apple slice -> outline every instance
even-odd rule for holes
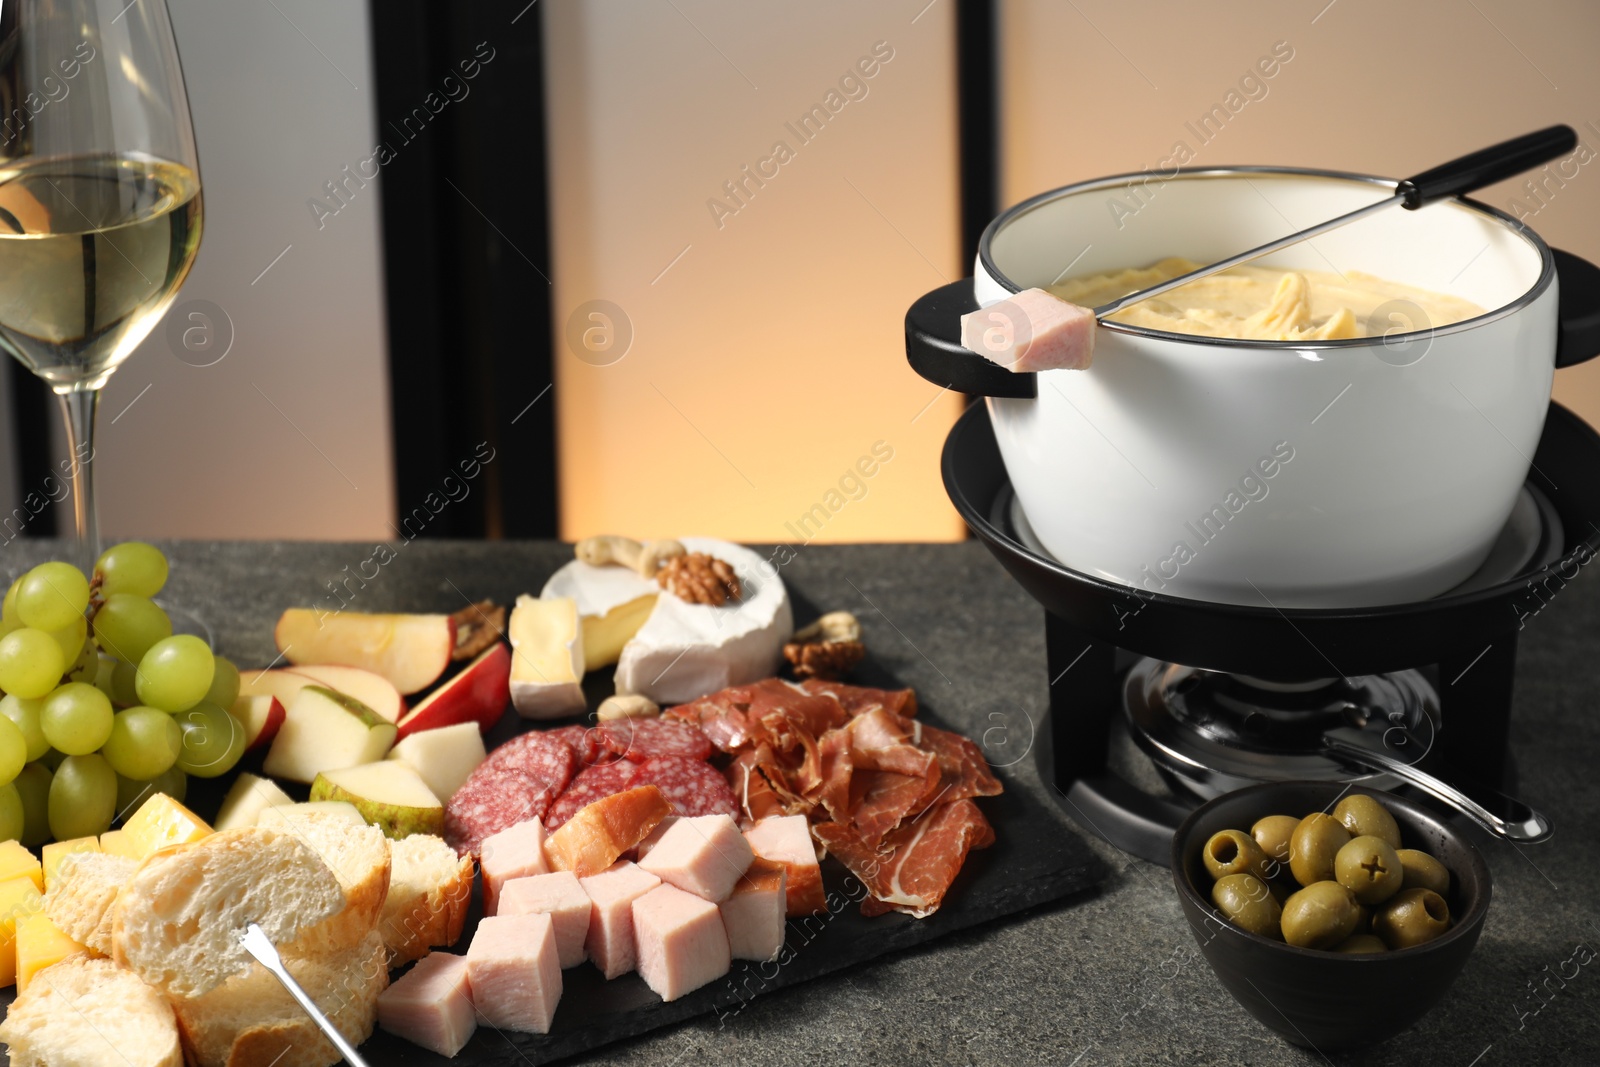
[[[256,693],[251,695],[241,695],[230,709],[231,714],[244,728],[246,736],[245,753],[263,750],[273,742],[286,716],[285,704],[276,696],[268,693]]]
[[[312,683],[312,679],[295,671],[283,669],[242,669],[240,673],[240,697],[266,695],[275,697],[286,707],[291,703],[296,693],[307,685]]]
[[[295,667],[295,672],[314,682],[357,699],[388,721],[397,722],[406,711],[405,701],[396,687],[385,678],[369,670],[341,665],[306,664]]]
[[[509,702],[509,685],[512,655],[506,645],[497,641],[494,646],[484,651],[466,667],[421,701],[398,721],[399,737],[402,741],[412,734],[466,722],[476,723],[481,732],[487,732],[500,720]]]
[[[510,680],[511,698],[519,714],[530,719],[557,718],[582,712],[586,706],[581,683],[584,672],[583,634],[575,601],[571,598],[536,599],[525,595],[518,598],[511,616],[509,634],[513,652]]]
[[[504,610],[484,601],[454,615],[428,614],[372,614],[349,612],[334,614],[312,609],[287,608],[278,621],[274,635],[278,650],[294,665],[329,665],[361,668],[386,678],[403,696],[416,693],[439,679],[453,660],[471,658],[496,641],[504,623]]]
[[[311,685],[297,693],[267,754],[263,768],[269,776],[310,783],[323,771],[352,767],[382,759],[394,742],[397,730],[394,724],[383,719],[359,701],[321,686]]]
[[[294,804],[293,800],[273,781],[248,773],[241,773],[223,800],[213,824],[215,831],[255,826],[261,812],[266,808]]]
[[[444,823],[444,807],[415,770],[398,760],[384,760],[379,762],[324,772],[318,775],[311,788],[312,801],[344,801],[353,805],[366,822],[381,828],[386,836],[396,839],[420,833],[442,835]]]
[[[461,785],[487,756],[477,722],[467,721],[448,726],[417,732],[400,739],[388,755],[389,759],[400,761],[415,770],[437,798],[447,803]]]

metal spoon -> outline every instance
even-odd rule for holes
[[[284,987],[329,1039],[351,1067],[369,1067],[364,1060],[332,1024],[286,969],[274,945],[258,924],[252,923],[239,936],[240,943],[259,963],[273,973]]]
[[[1516,175],[1573,151],[1577,142],[1576,132],[1568,125],[1556,125],[1479,150],[1433,168],[1398,183],[1395,193],[1390,197],[1119,298],[1092,309],[1096,319],[1102,319],[1133,304],[1343,226],[1397,204],[1411,211],[1446,197],[1467,193]]]
[[[1525,803],[1510,797],[1502,797],[1499,812],[1493,811],[1450,784],[1390,755],[1385,738],[1395,727],[1356,704],[1347,704],[1346,725],[1334,727],[1324,732],[1321,739],[1323,753],[1337,760],[1363,769],[1386,772],[1424,791],[1466,815],[1492,834],[1518,843],[1537,843],[1549,838],[1554,830],[1548,819]]]

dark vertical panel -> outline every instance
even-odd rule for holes
[[[958,100],[961,229],[964,265],[970,270],[982,231],[998,211],[1000,153],[997,54],[997,0],[958,0],[956,8],[956,76]]]
[[[12,508],[21,505],[30,493],[48,494],[44,479],[51,477],[60,482],[52,453],[52,423],[60,418],[58,401],[45,383],[9,354],[0,353],[10,375],[10,401],[13,409],[8,420],[16,457],[17,501],[6,502],[0,518],[10,516]],[[70,504],[63,501],[66,517],[58,521],[59,508],[53,505],[45,507],[22,528],[27,536],[48,537],[73,531]],[[14,522],[1,536],[9,537],[17,530]]]
[[[432,537],[549,537],[556,531],[554,420],[549,395],[528,407],[551,380],[541,37],[539,8],[523,0],[455,5],[426,4],[423,0],[372,0],[379,137],[395,151],[383,170],[383,221],[397,491],[401,525],[433,493],[438,501],[445,478],[493,448],[495,459],[480,467],[469,496],[405,528]]]

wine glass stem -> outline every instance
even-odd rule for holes
[[[95,421],[100,393],[99,389],[83,389],[58,393],[64,418],[73,484],[74,517],[77,537],[79,562],[85,574],[90,574],[100,552],[99,532],[93,484],[94,440]]]

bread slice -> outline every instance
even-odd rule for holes
[[[393,867],[388,898],[385,902],[379,927],[389,954],[388,964],[391,969],[428,954],[432,947],[453,945],[461,936],[474,885],[474,865],[471,855],[459,856],[440,836],[416,834],[392,842]]]
[[[334,811],[305,810],[283,823],[282,831],[298,838],[321,858],[334,874],[344,894],[345,906],[335,915],[302,933],[292,944],[280,946],[282,953],[293,956],[318,956],[358,946],[378,924],[391,881],[391,844],[379,827],[351,821]]]
[[[0,1028],[0,1040],[7,1044],[11,1067],[180,1067],[184,1063],[173,1009],[157,991],[111,961],[77,953],[40,971],[11,1005]]]
[[[134,859],[112,854],[96,852],[75,852],[63,858],[50,882],[44,901],[45,914],[55,926],[74,940],[104,955],[111,955],[113,906],[118,894],[131,878],[138,865]]]
[[[329,1067],[340,1062],[342,1057],[271,973],[256,963],[249,970],[199,997],[173,999],[185,1053],[192,1067]],[[285,959],[288,970],[352,1045],[359,1045],[370,1036],[376,1023],[378,995],[389,985],[382,936],[373,929],[357,947],[317,958]]]
[[[253,962],[237,938],[250,922],[258,923],[274,945],[286,945],[345,906],[345,896],[334,874],[309,846],[291,834],[255,827],[218,832],[190,844],[158,850],[143,862],[118,897],[113,911],[113,958],[170,995],[191,996],[203,993],[248,970]]]

